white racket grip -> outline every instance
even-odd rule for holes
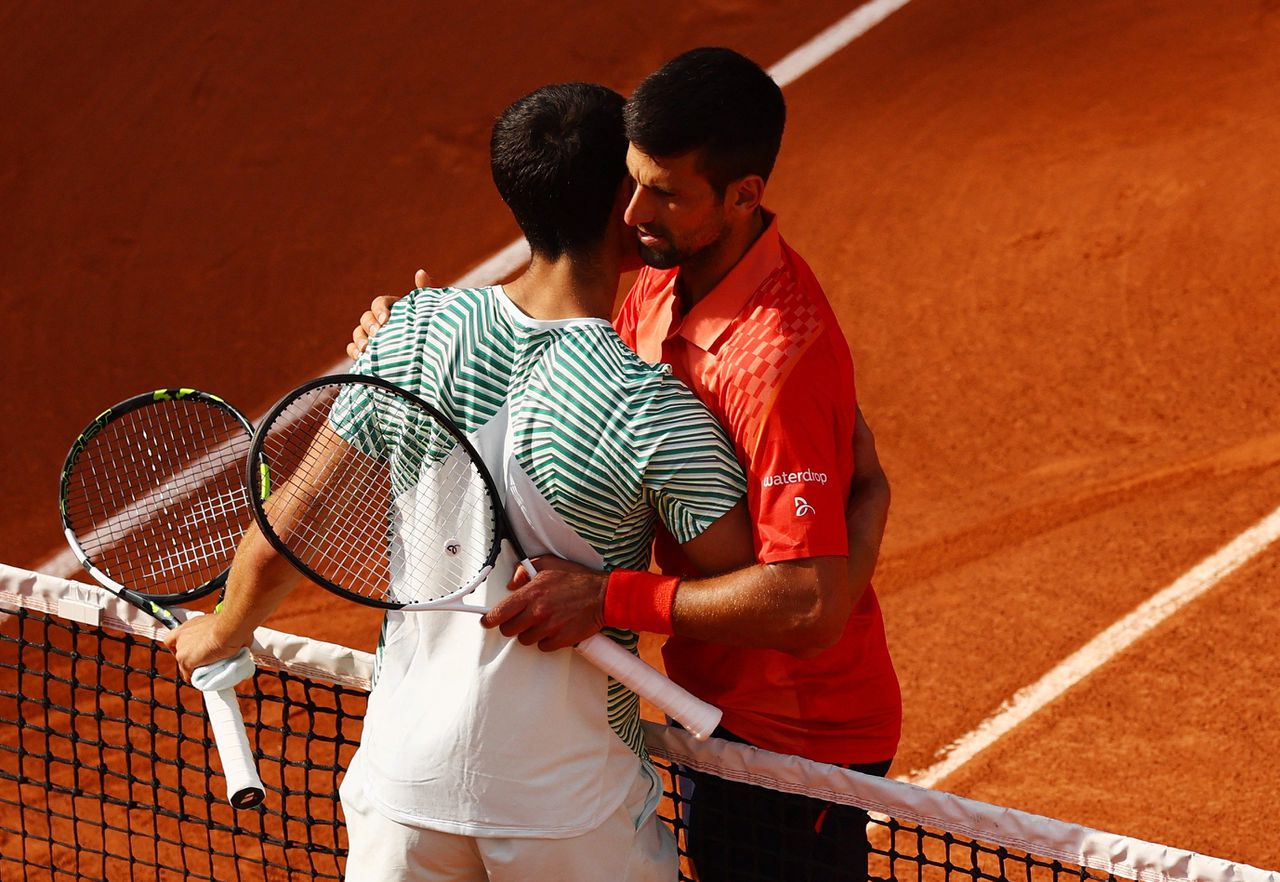
[[[255,759],[248,741],[245,725],[237,696],[232,688],[202,692],[211,729],[227,783],[228,800],[235,808],[249,808],[260,804],[264,797],[264,788],[257,772]]]
[[[574,647],[586,659],[678,721],[699,741],[707,739],[718,725],[722,715],[720,709],[696,697],[669,679],[635,655],[604,635],[597,633]]]

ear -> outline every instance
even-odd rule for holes
[[[615,195],[615,202],[612,211],[617,216],[617,220],[621,221],[623,214],[630,203],[635,190],[635,184],[633,179],[629,175],[625,175],[620,183],[617,191]]]
[[[726,189],[725,197],[727,210],[745,215],[753,214],[761,205],[765,188],[765,180],[758,175],[748,175],[730,183]]]

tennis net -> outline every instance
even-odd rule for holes
[[[234,811],[227,803],[197,694],[178,678],[173,658],[155,643],[160,633],[148,616],[94,587],[0,565],[0,878],[39,880],[155,879],[234,880],[341,879],[346,844],[337,794],[339,777],[357,747],[373,658],[365,653],[260,628],[254,648],[259,670],[240,693],[268,798],[260,809]],[[649,746],[669,788],[659,812],[681,843],[681,880],[698,879],[688,853],[687,782],[715,780],[788,794],[871,811],[869,878],[929,880],[1067,879],[1208,880],[1215,882],[1280,882],[1278,874],[1120,836],[715,739],[699,744],[682,731],[646,723]],[[770,832],[737,829],[698,847],[728,854],[746,840],[768,841]],[[846,879],[848,870],[837,856],[805,877],[813,880]],[[765,862],[735,872],[734,879],[786,879]]]

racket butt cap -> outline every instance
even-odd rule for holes
[[[264,800],[265,793],[261,788],[255,787],[246,787],[232,794],[229,801],[234,808],[239,809],[247,809],[255,807],[261,804]]]
[[[722,717],[722,713],[719,708],[708,705],[709,711],[702,713],[693,712],[688,716],[693,717],[685,724],[687,729],[697,741],[706,741],[714,732],[718,726]]]

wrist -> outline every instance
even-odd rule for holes
[[[254,629],[246,623],[234,621],[232,617],[220,608],[209,614],[212,621],[212,633],[214,638],[220,645],[237,650],[252,643]]]
[[[604,626],[635,631],[644,631],[668,635],[673,634],[673,613],[676,592],[680,582],[678,578],[634,570],[616,569],[611,571],[606,582],[603,609]]]

